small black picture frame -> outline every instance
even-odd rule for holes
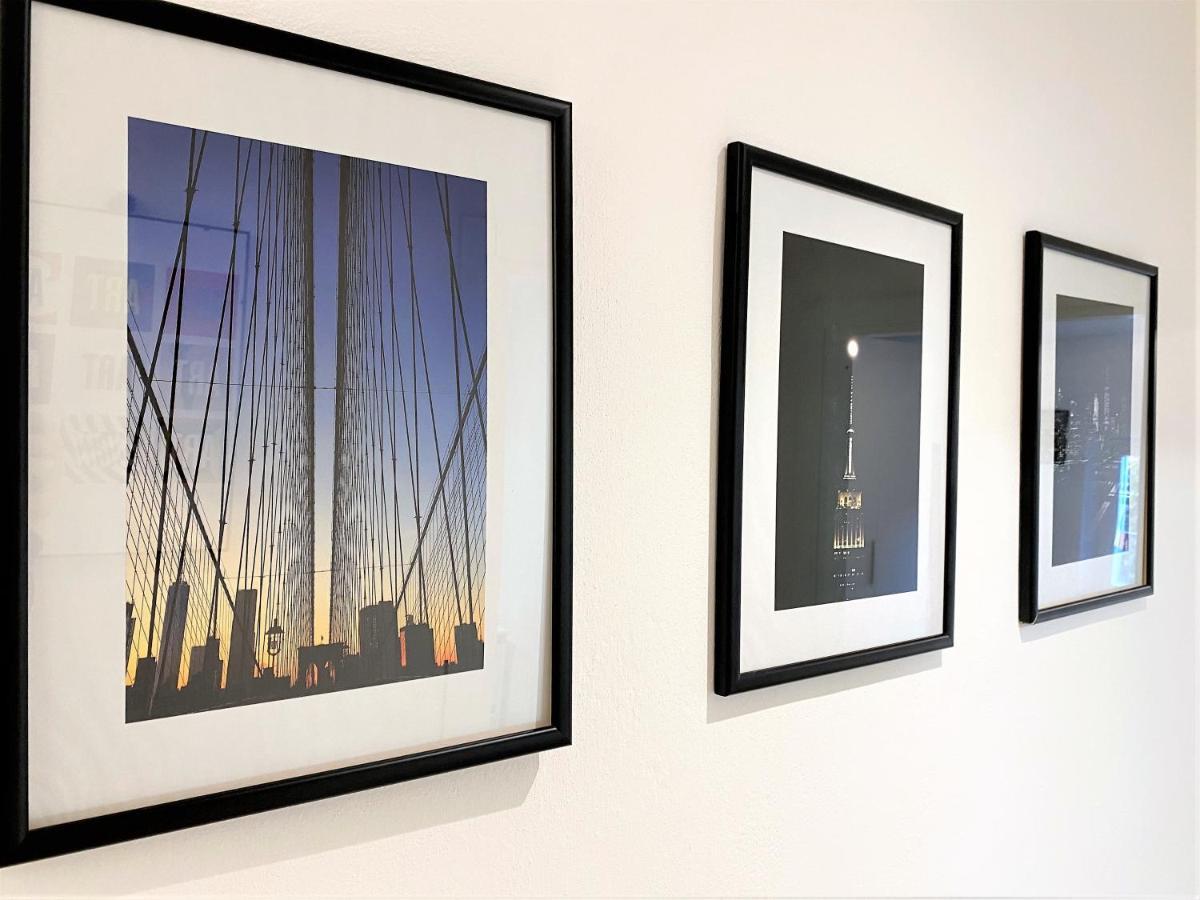
[[[1158,305],[1158,268],[1149,264],[1034,230],[1025,234],[1023,291],[1020,480],[1019,619],[1029,625],[1153,594],[1156,336]],[[1141,515],[1145,525],[1142,535],[1142,578],[1132,585],[1098,590],[1077,599],[1043,606],[1039,588],[1039,565],[1045,549],[1042,545],[1042,450],[1040,439],[1043,429],[1041,410],[1047,339],[1044,330],[1045,262],[1048,250],[1147,278],[1146,324],[1143,348],[1145,367],[1144,446],[1144,500]],[[1056,467],[1067,462],[1070,413],[1055,406],[1053,461]]]
[[[0,867],[149,836],[569,745],[571,741],[572,659],[572,166],[570,103],[509,87],[158,0],[0,0],[0,193],[5,223],[3,265],[13,313],[5,357],[10,433],[2,451],[10,474],[0,489],[5,512],[3,531],[11,595],[0,616],[7,639],[7,651],[0,655],[0,784]],[[29,645],[28,542],[29,362],[30,80],[32,7],[39,3],[314,67],[331,70],[544,121],[549,125],[550,317],[550,434],[547,531],[548,660],[547,725],[359,764],[30,829],[29,824],[29,718],[35,713],[28,704]]]
[[[718,471],[716,493],[714,691],[723,696],[947,648],[953,646],[956,495],[957,422],[963,218],[960,213],[759,148],[735,141],[727,148],[718,438]],[[933,577],[941,589],[941,627],[932,634],[744,671],[741,656],[742,610],[744,439],[746,400],[748,285],[751,250],[751,181],[757,169],[945,226],[947,277],[945,285],[947,333],[945,347],[946,405],[943,558],[942,571]]]

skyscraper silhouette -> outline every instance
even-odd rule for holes
[[[363,678],[368,683],[394,680],[400,673],[401,652],[394,604],[389,600],[383,600],[377,603],[368,605],[359,610],[359,644]]]
[[[255,652],[258,593],[255,588],[237,590],[235,598],[226,684],[226,689],[231,696],[238,697],[243,696],[250,688],[256,662]]]
[[[156,695],[163,690],[174,691],[178,689],[179,678],[184,645],[184,633],[187,617],[190,588],[186,581],[179,580],[168,588],[167,601],[162,629],[161,645],[155,690]]]

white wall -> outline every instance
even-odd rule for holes
[[[1191,3],[734,4],[481,4],[193,0],[210,9],[566,98],[575,102],[576,292],[576,745],[570,749],[4,871],[0,891],[7,896],[151,892],[185,896],[610,895],[1192,895],[1196,887],[1196,366],[1196,10]],[[965,212],[957,646],[950,651],[723,700],[710,694],[711,546],[719,260],[723,145],[740,138]],[[1156,597],[1042,626],[1019,628],[1016,607],[1019,311],[1022,233],[1033,227],[1159,264],[1161,271]]]

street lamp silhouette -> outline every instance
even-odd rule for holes
[[[267,642],[267,652],[273,661],[280,652],[282,648],[282,640],[284,632],[276,617],[273,624],[266,632]]]

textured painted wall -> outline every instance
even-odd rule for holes
[[[2,872],[2,895],[89,895],[143,891],[173,896],[756,895],[1193,895],[1196,886],[1195,565],[1196,28],[1192,3],[584,4],[195,0],[205,8],[575,101],[576,295],[576,746],[567,749]],[[723,146],[739,138],[965,212],[957,645],[949,651],[724,700],[710,694],[711,573]],[[1022,232],[1036,227],[1161,266],[1158,591],[1154,598],[1035,627],[1018,627],[1016,610],[1019,321]]]

